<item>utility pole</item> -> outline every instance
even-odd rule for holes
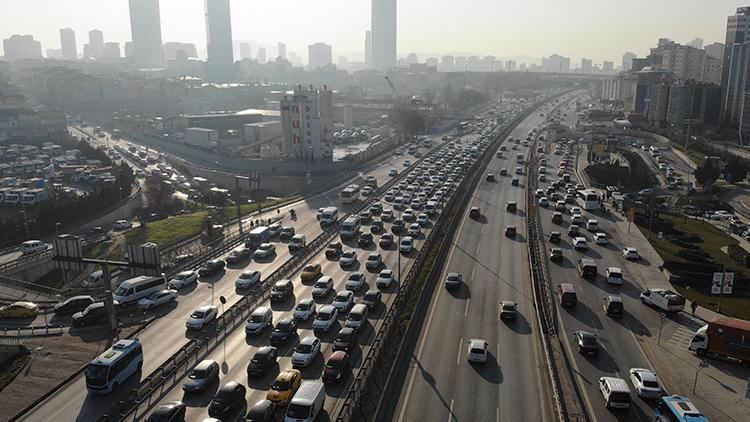
[[[241,190],[239,182],[241,180],[249,181],[250,179],[248,177],[235,175],[236,193],[235,200],[237,211],[237,215],[239,230],[240,235],[243,235],[242,217],[241,210],[240,198]]]

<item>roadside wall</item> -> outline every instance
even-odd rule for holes
[[[17,344],[15,345],[4,344],[0,344],[0,364],[1,364],[12,358],[20,352],[22,346]]]

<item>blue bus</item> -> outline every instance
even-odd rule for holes
[[[108,394],[121,385],[131,376],[141,370],[143,361],[143,354],[140,342],[136,339],[120,340],[107,350],[89,363],[85,371],[86,386],[89,392],[100,394]]]
[[[689,399],[681,396],[674,395],[672,396],[665,396],[660,399],[654,412],[655,420],[663,422],[707,422],[710,420],[701,413]]]

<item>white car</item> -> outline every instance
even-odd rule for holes
[[[113,228],[115,230],[123,230],[131,228],[133,226],[132,222],[131,222],[127,220],[118,220],[114,223]]]
[[[575,237],[572,242],[574,249],[579,250],[587,250],[587,243],[585,238],[583,237]]]
[[[313,299],[310,298],[301,300],[295,307],[293,318],[297,320],[306,321],[315,314],[316,310],[316,305]]]
[[[240,289],[244,289],[249,288],[259,282],[261,277],[261,272],[256,270],[249,270],[244,272],[236,279],[235,284],[236,288]]]
[[[187,329],[203,329],[207,325],[214,321],[218,315],[218,307],[213,305],[206,306],[202,306],[196,309],[190,316],[186,322]]]
[[[398,175],[398,171],[395,169],[391,169],[390,171],[389,169],[388,175],[389,177],[393,177]]]
[[[414,223],[409,226],[407,233],[407,235],[413,237],[417,237],[419,236],[421,232],[421,228],[419,224],[418,223]]]
[[[640,259],[640,256],[636,248],[632,247],[627,247],[623,249],[623,255],[625,259],[630,260],[636,260]]]
[[[309,336],[302,339],[296,347],[291,359],[293,367],[308,367],[320,352],[321,342],[317,337]]]
[[[365,263],[365,267],[369,270],[374,270],[378,268],[381,264],[382,262],[382,255],[379,253],[371,253],[368,257]]]
[[[406,167],[407,167],[411,166],[411,162],[410,160],[406,160],[403,162],[403,166]]]
[[[376,286],[379,288],[386,288],[390,287],[394,280],[394,274],[393,270],[387,269],[383,269],[379,274],[376,280]]]
[[[600,245],[605,245],[609,242],[608,241],[606,234],[602,232],[598,232],[593,235],[595,244]]]
[[[196,283],[198,279],[198,275],[196,271],[184,271],[179,273],[172,277],[168,283],[168,287],[171,289],[180,289],[192,283]]]
[[[539,198],[538,202],[539,206],[546,207],[549,205],[549,200],[546,196],[542,196],[544,197]]]
[[[337,293],[332,302],[332,305],[338,310],[343,312],[349,309],[353,303],[354,294],[353,291],[348,290],[344,290]]]
[[[663,393],[656,375],[651,370],[640,368],[631,368],[629,371],[629,377],[631,382],[635,388],[637,394],[641,397],[647,399],[659,399]]]
[[[413,238],[409,236],[402,238],[399,247],[400,252],[405,253],[409,253],[412,251],[413,245]]]
[[[314,283],[312,292],[312,296],[315,298],[324,297],[328,295],[333,289],[333,281],[332,277],[328,276],[322,276]]]
[[[381,214],[380,219],[383,221],[390,221],[393,217],[393,210],[391,209],[384,209],[382,213]]]
[[[348,278],[345,284],[346,290],[353,291],[358,291],[365,285],[366,281],[366,277],[364,273],[360,272],[353,272]]]
[[[143,298],[138,301],[138,307],[143,310],[147,310],[157,306],[176,301],[178,295],[176,290],[172,289],[166,289],[161,291],[155,292],[146,297]]]
[[[317,313],[313,322],[313,328],[314,332],[328,332],[333,326],[336,321],[338,316],[338,312],[337,308],[331,305],[324,305]]]
[[[410,221],[414,219],[415,218],[413,210],[409,208],[404,211],[402,215],[402,220],[405,221]]]
[[[341,266],[350,266],[354,265],[357,261],[357,255],[355,251],[353,250],[348,250],[344,252],[343,252],[339,258],[339,262]]]
[[[571,215],[578,214],[582,214],[582,211],[580,207],[574,206],[575,207],[571,207],[570,212]]]
[[[428,224],[429,220],[429,215],[425,213],[422,213],[418,215],[416,222],[421,226]]]
[[[275,253],[275,245],[271,243],[262,243],[253,253],[254,258],[259,259],[264,259],[269,257]]]
[[[468,349],[467,358],[469,362],[486,363],[488,359],[488,342],[483,339],[471,339],[468,343]]]
[[[607,284],[614,284],[619,285],[623,284],[623,270],[618,267],[608,267],[605,273]]]
[[[571,224],[575,224],[582,228],[583,225],[583,218],[581,214],[572,214],[571,219]]]
[[[247,321],[245,328],[246,334],[259,334],[268,327],[272,326],[273,322],[273,314],[270,308],[266,307],[257,307],[251,314]]]

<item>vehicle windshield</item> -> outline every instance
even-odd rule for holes
[[[275,285],[272,287],[272,291],[278,292],[282,292],[286,290],[286,285],[284,284],[280,285]]]
[[[203,311],[195,311],[191,316],[191,318],[201,319],[204,318],[207,312]]]
[[[286,413],[286,418],[297,419],[307,419],[310,415],[311,410],[310,406],[297,404],[292,402],[288,407]]]
[[[328,321],[331,317],[331,313],[327,312],[319,312],[316,317],[316,319],[323,321]]]
[[[470,353],[473,354],[482,354],[484,353],[484,349],[480,348],[471,348]]]
[[[630,395],[629,393],[621,392],[613,392],[610,396],[610,401],[618,403],[630,403],[631,399]]]
[[[207,371],[203,369],[194,369],[189,375],[190,380],[191,379],[202,379],[206,378],[207,374]]]
[[[312,272],[316,271],[315,267],[311,265],[307,265],[309,266],[304,267],[303,271],[306,272]]]
[[[254,315],[251,315],[250,320],[250,322],[259,323],[259,322],[263,322],[264,318],[264,315],[258,314]]]
[[[270,388],[275,391],[284,391],[289,390],[290,386],[290,382],[285,380],[280,380],[276,379],[272,384]]]
[[[160,292],[155,292],[151,294],[147,297],[150,300],[154,300],[162,293]]]
[[[114,294],[119,296],[123,296],[127,295],[129,288],[122,286],[120,286],[115,290]]]
[[[581,337],[582,344],[586,346],[595,346],[597,343],[595,337],[586,335]]]
[[[458,281],[460,277],[456,274],[449,274],[448,276],[448,280],[453,281]]]
[[[314,284],[314,288],[327,288],[328,284],[327,281],[323,280],[325,281],[318,281]]]
[[[296,348],[296,350],[295,351],[299,353],[310,353],[312,350],[312,346],[309,344],[299,344]]]
[[[515,310],[515,306],[512,304],[504,304],[502,308],[504,310],[511,311]]]
[[[645,387],[652,388],[659,388],[659,386],[657,382],[650,380],[643,380],[643,384]]]
[[[296,310],[302,311],[306,311],[310,309],[311,305],[312,304],[306,303],[300,303],[296,306]]]
[[[96,385],[101,385],[106,383],[109,369],[109,367],[104,365],[93,364],[89,364],[86,370],[85,374],[88,381],[89,382]]]
[[[187,274],[183,274],[181,273],[174,276],[175,281],[176,280],[182,280],[186,278],[187,276]]]
[[[335,297],[334,301],[339,302],[344,302],[348,301],[348,298],[349,296],[345,294],[339,294]]]
[[[329,369],[339,369],[344,367],[344,361],[342,360],[334,360],[332,359],[327,362],[326,361],[325,367]]]
[[[375,293],[366,293],[363,298],[364,301],[375,301],[377,298],[377,294]]]

